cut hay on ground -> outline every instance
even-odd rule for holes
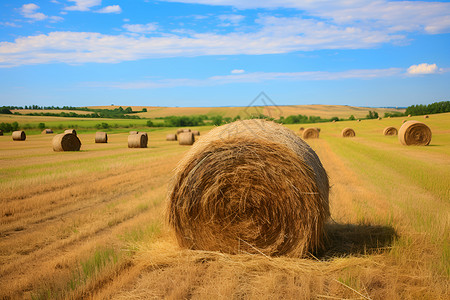
[[[65,133],[70,133],[76,135],[77,135],[77,133],[75,129],[68,129],[63,132]]]
[[[178,134],[178,139],[179,145],[190,145],[194,144],[195,140],[195,137],[193,133],[191,132],[183,132]]]
[[[177,141],[177,135],[175,134],[167,134],[166,137],[166,141]]]
[[[402,145],[420,145],[424,146],[427,145],[431,142],[432,134],[431,129],[425,124],[421,122],[412,120],[406,122],[400,127],[398,135],[399,140]]]
[[[302,138],[305,139],[319,138],[319,132],[318,128],[312,127],[308,128],[306,128],[302,133]]]
[[[106,132],[96,132],[95,137],[95,143],[107,143],[108,141],[108,137]]]
[[[53,132],[53,130],[51,129],[44,129],[42,132],[42,134],[52,134]]]
[[[329,217],[329,185],[327,175],[314,151],[292,131],[281,125],[263,120],[245,120],[218,127],[211,131],[195,144],[177,166],[169,191],[167,206],[167,221],[174,230],[180,246],[188,248],[233,253],[249,253],[278,256],[285,255],[296,257],[303,256],[322,247],[324,221]]]
[[[147,148],[148,138],[147,134],[139,133],[137,134],[130,134],[128,137],[128,148]]]
[[[12,134],[12,139],[15,141],[25,141],[26,139],[26,135],[24,131],[14,131]]]
[[[58,152],[61,151],[79,151],[81,147],[81,143],[77,135],[70,133],[62,133],[55,136],[52,140],[52,142],[53,150]]]
[[[387,136],[388,135],[397,135],[398,133],[397,129],[394,127],[391,126],[384,128],[383,133],[383,135]]]
[[[192,131],[192,133],[196,136],[200,136],[200,132],[196,130]]]
[[[342,137],[354,137],[355,135],[355,131],[351,128],[347,128],[349,127],[345,128],[344,128],[341,133]]]

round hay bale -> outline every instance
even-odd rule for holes
[[[0,130],[0,136],[3,136],[3,132],[4,131]]]
[[[128,148],[147,148],[148,138],[147,134],[139,133],[137,134],[130,134],[128,137]]]
[[[410,113],[407,117],[409,117],[407,118],[411,117],[411,115]]]
[[[424,115],[424,118],[429,118],[429,116],[428,115]]]
[[[200,136],[200,132],[195,130],[191,132],[196,136]]]
[[[148,140],[148,136],[147,132],[140,132],[137,134],[142,134],[143,135],[145,139],[145,144],[147,148]]]
[[[383,133],[383,135],[387,136],[388,135],[397,135],[398,133],[397,129],[394,127],[391,126],[384,128]]]
[[[313,127],[309,127],[304,130],[302,134],[302,138],[305,139],[319,138],[319,132],[318,128]]]
[[[177,135],[180,133],[187,132],[191,132],[191,129],[181,128],[180,127],[177,131]]]
[[[349,127],[345,128],[344,128],[341,133],[342,137],[354,137],[355,135],[355,131],[351,128],[347,128]]]
[[[400,127],[398,135],[399,140],[402,145],[419,145],[423,146],[427,145],[431,142],[432,134],[431,129],[425,124],[421,122],[412,120],[406,122]]]
[[[177,135],[175,134],[167,134],[166,137],[166,141],[177,141]]]
[[[224,125],[213,129],[193,146],[179,163],[169,189],[166,214],[169,225],[173,228],[180,246],[188,248],[233,253],[250,253],[276,256],[283,255],[299,257],[319,249],[323,246],[323,224],[329,216],[329,184],[327,175],[319,159],[313,150],[293,132],[282,125],[263,120],[245,120]]]
[[[51,129],[44,129],[42,132],[42,134],[52,134],[53,132],[53,130]]]
[[[361,122],[360,118],[359,120],[358,118],[357,122]]]
[[[108,137],[106,132],[96,132],[95,137],[95,143],[107,143],[108,141]]]
[[[70,133],[76,135],[77,135],[77,133],[75,129],[68,129],[63,132],[65,133]]]
[[[332,120],[332,123],[335,123],[336,121],[337,120]]]
[[[12,134],[12,139],[15,141],[25,141],[26,139],[26,135],[24,131],[14,131]]]
[[[52,142],[53,150],[58,152],[61,151],[79,151],[81,147],[81,143],[77,135],[70,133],[63,133],[55,136],[53,138]]]
[[[179,145],[190,145],[194,144],[195,140],[195,137],[193,133],[191,132],[183,132],[179,134],[178,135],[178,139]]]
[[[299,131],[302,132],[303,132],[305,128],[304,127],[300,127]]]
[[[130,131],[129,133],[130,135],[134,134],[138,134],[140,132],[136,131]]]

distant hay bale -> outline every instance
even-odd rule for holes
[[[68,129],[63,132],[65,133],[70,133],[76,135],[77,135],[77,133],[75,129]]]
[[[342,137],[353,137],[355,136],[355,132],[352,128],[346,127],[348,128],[344,128],[341,133]]]
[[[360,118],[359,120],[358,118],[357,122],[361,122]]]
[[[178,134],[178,139],[179,145],[190,145],[194,144],[195,140],[194,134],[191,132],[183,132]]]
[[[70,133],[63,133],[57,135],[53,137],[52,142],[53,150],[57,152],[64,151],[79,151],[81,147],[81,143],[77,135]]]
[[[140,132],[136,131],[130,131],[129,133],[130,135],[134,134],[138,134]]]
[[[191,129],[184,128],[180,128],[177,130],[177,134],[179,134],[185,132],[191,132]]]
[[[307,128],[303,131],[302,136],[303,139],[308,139],[319,138],[319,132],[318,128],[312,127],[308,127],[310,128]]]
[[[332,123],[335,123],[336,121],[337,120],[332,120]]]
[[[14,131],[12,134],[12,139],[15,141],[25,141],[26,139],[26,135],[24,131]]]
[[[407,118],[411,117],[411,115],[410,113],[407,117],[409,117]]]
[[[0,130],[0,136],[3,136],[3,132],[4,131]]]
[[[329,184],[327,175],[319,159],[313,150],[293,132],[282,125],[263,120],[244,120],[214,128],[193,146],[179,163],[169,189],[166,212],[168,223],[174,231],[180,246],[187,248],[230,253],[247,253],[277,256],[284,255],[294,257],[301,257],[322,247],[324,224],[329,216]]]
[[[200,132],[196,130],[192,131],[192,133],[196,136],[200,136]]]
[[[428,115],[424,115],[424,118],[429,118],[429,116]]]
[[[388,135],[397,135],[398,133],[397,129],[394,127],[391,126],[384,128],[383,133],[383,135],[387,136]]]
[[[52,134],[53,132],[53,130],[51,129],[44,129],[42,132],[42,134]]]
[[[108,137],[106,132],[96,132],[95,137],[95,143],[107,143],[108,141]]]
[[[304,127],[300,127],[299,131],[302,132],[303,132],[305,128]]]
[[[146,133],[140,133],[136,134],[130,134],[128,137],[128,148],[147,148],[148,141],[148,137]]]
[[[177,141],[177,135],[175,134],[167,134],[166,137],[166,141]]]
[[[399,140],[402,145],[414,145],[423,146],[427,145],[431,142],[432,134],[431,129],[425,124],[421,122],[412,120],[406,122],[401,126],[399,130],[398,135]]]

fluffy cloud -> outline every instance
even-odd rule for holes
[[[414,65],[410,66],[407,71],[408,74],[413,75],[433,74],[443,72],[443,70],[438,68],[436,64],[432,64],[423,63],[416,65]]]
[[[123,25],[123,29],[124,28],[128,31],[134,33],[147,33],[154,32],[158,27],[156,23],[148,23],[146,24],[127,24]]]
[[[245,72],[245,70],[241,69],[235,69],[230,72],[233,74],[241,74]]]
[[[98,13],[121,13],[122,11],[122,10],[119,5],[110,5],[112,6],[107,6],[103,8],[96,11]]]
[[[24,4],[20,9],[21,14],[26,18],[30,19],[34,21],[40,21],[48,19],[51,22],[57,22],[62,20],[63,18],[56,16],[50,16],[50,17],[42,13],[36,11],[40,8],[36,4],[32,3],[28,3],[30,4]]]
[[[69,0],[67,1],[74,2],[75,2],[75,5],[66,7],[65,10],[74,11],[89,11],[91,7],[97,6],[101,5],[101,0]]]
[[[230,14],[226,14],[228,15],[220,15],[219,14],[218,19],[222,21],[221,27],[222,26],[236,26],[246,17],[242,15]]]

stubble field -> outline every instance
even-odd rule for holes
[[[79,133],[83,151],[58,153],[51,149],[52,135],[30,135],[25,142],[13,142],[10,136],[0,136],[0,298],[86,298],[145,299],[149,298],[240,299],[446,299],[449,293],[450,255],[450,114],[439,114],[426,119],[419,117],[412,118],[426,123],[433,132],[431,144],[425,147],[406,147],[399,144],[397,136],[382,136],[383,127],[390,126],[400,127],[403,118],[326,123],[313,125],[321,128],[320,138],[307,141],[318,155],[329,175],[331,187],[330,201],[332,218],[327,225],[327,250],[309,258],[272,258],[255,255],[236,255],[179,249],[164,220],[164,203],[173,169],[189,147],[165,140],[165,135],[175,129],[151,130],[148,149],[128,149],[126,133],[109,133],[109,144],[94,144],[94,133]],[[340,138],[343,127],[351,127],[357,132],[354,138]],[[307,125],[288,125],[295,132]],[[212,127],[198,127],[203,136]]]

